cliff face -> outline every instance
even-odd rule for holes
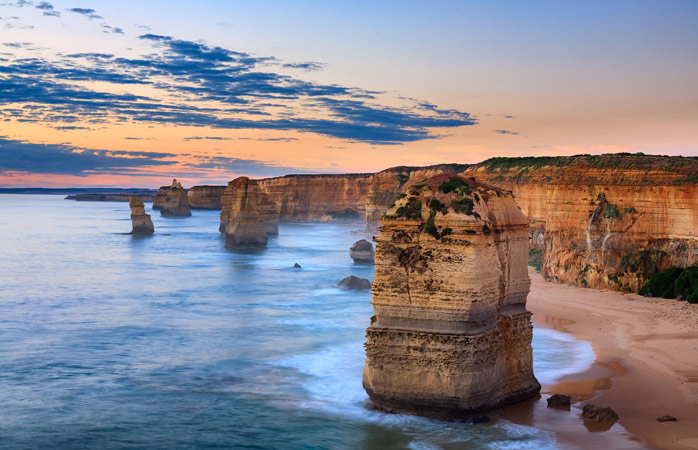
[[[221,198],[227,186],[214,186],[204,185],[202,186],[195,186],[189,189],[187,193],[188,201],[190,208],[196,209],[221,210]]]
[[[169,217],[183,217],[192,216],[187,197],[187,193],[176,179],[174,179],[170,187],[161,187],[156,194],[153,205],[153,209],[160,209],[162,216]]]
[[[145,213],[145,207],[143,202],[138,196],[131,196],[129,200],[129,204],[131,211],[132,229],[131,234],[154,234],[154,227],[150,215]]]
[[[460,416],[528,398],[536,394],[540,387],[533,375],[531,347],[532,328],[525,304],[530,282],[527,274],[528,222],[509,193],[470,180],[443,175],[431,178],[408,189],[388,211],[383,219],[380,236],[376,238],[375,275],[372,291],[375,316],[367,332],[364,386],[374,404],[384,410],[431,415]]]
[[[246,177],[239,177],[229,183],[224,195],[224,209],[221,214],[223,222],[224,212],[227,220],[225,227],[226,239],[226,247],[263,247],[267,245],[268,238],[264,230],[264,223],[262,217],[257,209],[257,201],[261,194],[255,182]]]
[[[251,180],[246,177],[241,177],[230,182],[221,197],[221,203],[222,207],[221,211],[219,229],[220,232],[225,232],[231,217],[231,208],[239,195],[238,191],[244,183],[236,180],[245,179],[244,188],[249,190],[253,194],[254,207],[263,222],[263,229],[267,235],[273,235],[278,234],[279,212],[278,206],[263,192],[259,188],[259,180]]]
[[[548,158],[496,158],[468,168],[462,174],[512,190],[522,211],[530,218],[532,242],[544,249],[542,272],[546,279],[597,288],[636,291],[658,270],[673,266],[684,266],[698,263],[698,241],[696,237],[698,222],[698,190],[697,186],[698,161],[694,158],[641,156],[637,155],[606,155]]]

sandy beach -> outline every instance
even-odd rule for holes
[[[532,284],[527,306],[533,314],[534,326],[551,328],[572,334],[578,339],[590,342],[596,355],[596,362],[585,372],[564,377],[552,386],[544,386],[541,395],[561,393],[574,396],[573,413],[587,401],[613,408],[620,416],[619,424],[628,432],[645,440],[645,442],[628,440],[628,449],[632,446],[673,449],[698,449],[698,334],[695,329],[698,322],[698,306],[681,301],[642,297],[638,295],[584,288],[546,282],[541,275],[529,268]],[[660,423],[655,419],[664,415],[675,416],[679,421]],[[588,433],[590,440],[602,433]],[[577,433],[571,440],[585,439]]]

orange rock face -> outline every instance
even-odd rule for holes
[[[698,171],[698,160],[692,158],[625,155],[606,155],[551,158],[496,159],[472,166],[462,174],[512,190],[518,204],[530,220],[532,242],[544,249],[542,272],[546,279],[583,286],[630,291],[637,291],[655,271],[672,266],[685,266],[698,263],[698,189],[695,184]]]
[[[170,187],[161,187],[156,194],[153,204],[153,210],[159,209],[161,211],[161,215],[167,217],[184,217],[191,216],[191,210],[188,202],[186,190],[182,186],[175,178]]]
[[[154,227],[150,215],[145,213],[145,207],[143,201],[137,196],[130,196],[129,204],[131,211],[132,229],[131,234],[154,234]]]
[[[204,185],[202,186],[195,186],[189,189],[187,193],[188,202],[191,209],[221,210],[221,198],[227,186],[216,186]]]
[[[225,212],[227,222],[225,227],[226,239],[226,247],[266,247],[268,238],[264,230],[264,222],[257,208],[258,198],[261,194],[255,182],[246,177],[239,177],[229,183],[224,195],[224,209],[221,214],[222,220]]]
[[[380,409],[428,415],[458,417],[529,398],[541,389],[533,374],[531,346],[532,328],[525,304],[530,285],[527,269],[528,239],[528,221],[514,202],[510,193],[466,179],[441,175],[414,186],[401,195],[383,218],[380,236],[376,238],[375,269],[372,297],[375,316],[367,330],[366,359],[363,383],[373,403]],[[456,187],[452,190],[440,189],[446,181]]]

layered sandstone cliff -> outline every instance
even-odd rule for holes
[[[542,272],[546,279],[583,286],[630,291],[637,291],[656,271],[673,266],[683,267],[698,263],[698,159],[692,158],[618,154],[617,155],[527,158],[497,158],[469,167],[463,174],[511,190],[522,210],[530,219],[532,243],[543,248]]]
[[[129,204],[131,211],[132,229],[131,234],[154,234],[154,226],[150,215],[145,213],[145,207],[143,201],[137,196],[131,196],[129,200]]]
[[[203,185],[201,186],[194,186],[188,190],[187,195],[189,207],[194,209],[221,210],[221,198],[227,186],[219,186]]]
[[[231,217],[231,207],[234,200],[240,195],[238,191],[243,185],[253,196],[254,208],[262,219],[264,232],[268,235],[273,235],[278,234],[279,212],[278,206],[263,192],[259,189],[258,180],[251,180],[246,177],[240,177],[235,180],[231,181],[221,197],[221,203],[222,207],[220,217],[219,232],[225,232]],[[246,179],[245,183],[236,180]]]
[[[223,196],[223,209],[221,213],[221,224],[223,224],[223,217],[225,216],[226,247],[263,247],[267,245],[268,237],[264,230],[264,221],[257,208],[258,199],[262,195],[255,182],[246,177],[239,177],[229,183]]]
[[[153,209],[160,209],[162,216],[169,217],[184,217],[191,216],[191,209],[190,209],[186,191],[176,179],[173,179],[171,186],[162,187],[158,190],[153,203]]]
[[[533,374],[532,367],[530,314],[525,307],[530,281],[527,274],[528,222],[508,192],[467,179],[440,175],[408,188],[390,208],[383,219],[380,236],[376,238],[375,277],[372,290],[375,315],[367,331],[364,386],[374,404],[384,410],[431,415],[461,416],[529,398],[537,393],[540,387]]]

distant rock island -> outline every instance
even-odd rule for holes
[[[145,213],[145,207],[143,202],[138,196],[130,196],[129,204],[131,211],[132,229],[131,234],[154,234],[154,226],[150,215]]]
[[[530,284],[527,269],[529,230],[528,221],[509,192],[465,178],[446,174],[432,177],[406,189],[384,215],[380,235],[376,239],[376,266],[372,292],[375,315],[367,329],[366,356],[363,384],[373,404],[381,410],[435,416],[460,417],[527,399],[537,394],[541,387],[533,375],[531,342],[532,334],[531,316],[525,306]]]
[[[188,200],[186,191],[175,178],[170,186],[160,187],[153,202],[153,210],[159,209],[163,217],[186,217],[191,216],[191,211]]]
[[[374,261],[374,252],[373,245],[368,240],[363,239],[354,243],[350,248],[350,257],[357,263],[372,264]]]

